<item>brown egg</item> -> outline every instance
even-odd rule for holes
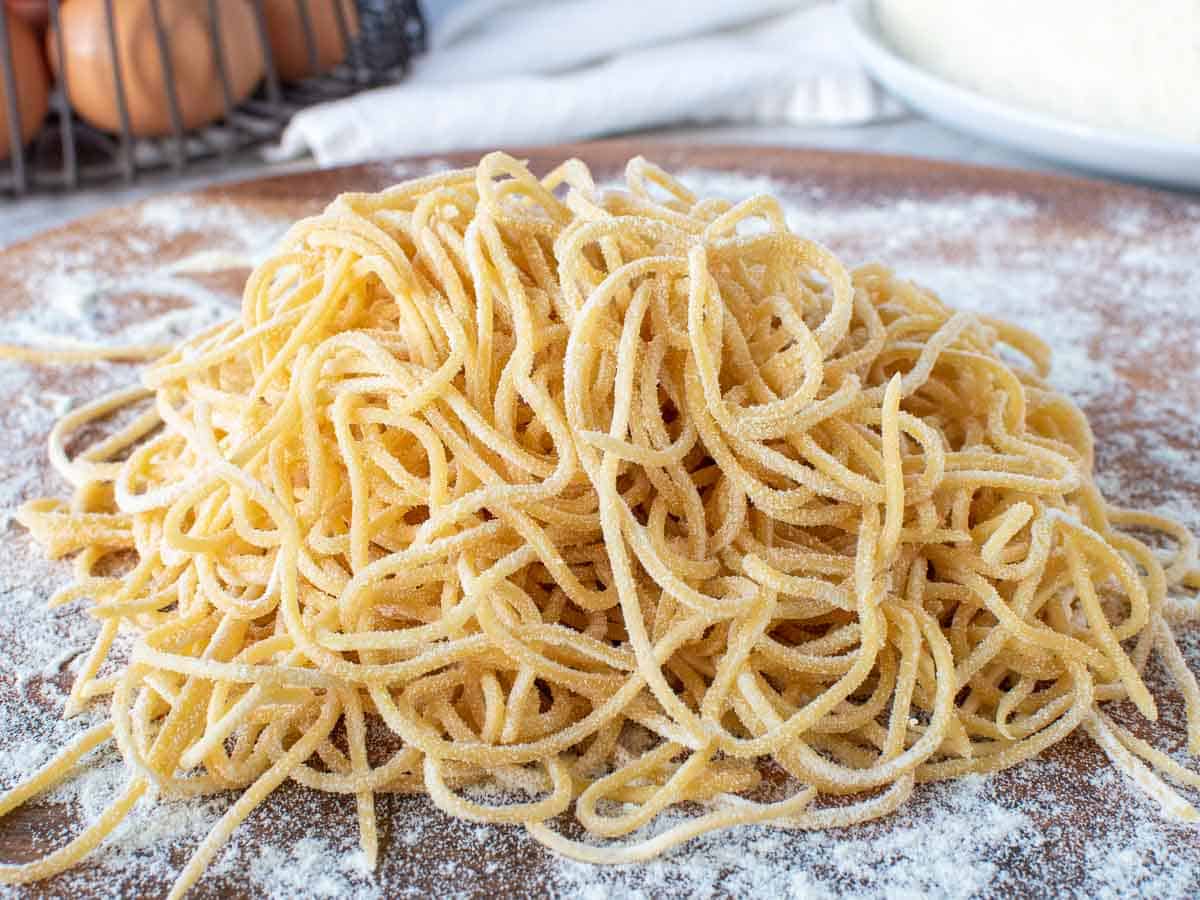
[[[8,27],[19,112],[20,132],[23,143],[27,143],[44,121],[48,108],[49,89],[48,78],[38,42],[31,28],[22,21],[9,16]],[[11,154],[11,126],[4,92],[0,88],[0,160],[7,160]],[[2,67],[0,69],[0,83],[5,79]]]
[[[60,16],[66,62],[65,70],[71,106],[82,119],[103,130],[120,131],[121,121],[109,48],[109,34],[104,0],[71,0],[62,4]],[[224,116],[225,108],[210,29],[209,4],[200,0],[159,0],[162,20],[169,42],[169,55],[183,127],[199,128]],[[172,132],[169,98],[154,22],[152,0],[117,0],[114,7],[121,76],[132,130],[136,136],[163,136]],[[246,0],[218,0],[216,5],[224,58],[233,102],[242,102],[252,91],[263,75],[264,63],[253,11]],[[47,36],[50,59],[57,74],[60,70],[54,31]]]
[[[49,0],[5,0],[5,4],[9,10],[29,24],[39,27],[46,25],[49,14]]]
[[[346,55],[346,47],[338,20],[336,3],[341,2],[344,20],[350,36],[357,35],[359,27],[355,0],[265,0],[264,7],[273,60],[280,79],[292,81],[326,72],[342,62]],[[317,69],[313,70],[301,12],[298,3],[305,4],[317,51]]]

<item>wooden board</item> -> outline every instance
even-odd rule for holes
[[[853,262],[878,258],[938,289],[945,299],[1027,324],[1067,351],[1059,365],[1060,383],[1078,394],[1096,429],[1102,484],[1117,500],[1170,510],[1200,525],[1200,214],[1200,200],[1116,185],[904,158],[785,149],[608,142],[521,152],[538,172],[578,154],[603,176],[616,174],[629,156],[640,152],[731,197],[769,189],[787,201],[794,224]],[[114,332],[184,303],[161,294],[162,274],[183,258],[209,261],[174,274],[233,304],[246,273],[237,256],[246,243],[261,245],[286,221],[317,211],[338,191],[371,191],[430,169],[474,160],[467,154],[265,179],[136,204],[53,231],[0,253],[0,341],[21,337],[47,304],[86,304],[86,321]],[[371,879],[345,875],[321,882],[330,860],[305,858],[296,848],[317,837],[349,850],[354,839],[352,802],[285,785],[239,832],[234,848],[194,892],[200,897],[317,894],[326,887],[391,895],[453,892],[473,896],[572,893],[587,885],[587,875],[562,876],[561,866],[515,830],[452,823],[421,798],[381,798],[385,834],[381,870]],[[1053,838],[1042,842],[994,843],[985,860],[964,858],[964,871],[993,871],[981,887],[933,873],[909,882],[931,893],[1050,896],[1093,892],[1087,871],[1097,864],[1088,847],[1107,847],[1133,826],[1161,828],[1161,856],[1133,886],[1157,894],[1200,886],[1200,832],[1158,825],[1142,800],[1119,780],[1097,782],[1105,758],[1085,739],[1076,736],[1049,752],[1049,762],[997,776],[985,787],[994,806],[1009,807]],[[42,460],[43,432],[31,433],[28,420],[46,420],[47,397],[85,399],[115,378],[111,367],[43,369],[29,377],[29,397],[12,397],[0,414],[0,507],[62,488]],[[76,873],[0,895],[160,896],[193,846],[180,842],[156,868],[125,878],[100,863],[86,863]],[[41,564],[18,526],[0,523],[8,564],[0,581],[0,643],[19,642],[22,619],[14,597],[49,592],[66,577],[65,567]],[[21,717],[54,715],[69,679],[64,659],[31,680],[0,669],[0,755]],[[75,815],[70,805],[32,805],[0,821],[0,860],[21,862],[62,843]],[[602,893],[695,894],[695,881],[655,869],[654,880],[634,868],[595,879]],[[797,842],[797,858],[811,884],[834,891],[881,893],[889,874],[846,876],[833,862],[819,863]],[[920,789],[905,816],[844,835],[846,842],[886,841],[899,829],[919,829],[944,796]],[[710,891],[717,894],[777,893],[778,882],[749,876],[734,862],[717,872]],[[1167,698],[1161,726],[1141,731],[1170,750],[1182,746],[1178,704]],[[260,859],[280,861],[281,871],[246,882],[237,869]],[[82,270],[93,270],[89,297],[74,298]],[[42,412],[17,416],[24,403]],[[1188,653],[1200,656],[1189,632]],[[692,866],[685,853],[675,865]]]

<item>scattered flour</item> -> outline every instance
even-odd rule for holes
[[[138,223],[157,237],[170,239],[185,235],[200,233],[214,238],[208,245],[210,249],[215,245],[237,250],[252,250],[271,244],[292,223],[249,212],[244,208],[228,202],[216,202],[207,199],[197,200],[186,195],[178,196],[168,194],[145,201],[139,206]]]
[[[891,819],[842,832],[796,833],[756,827],[707,836],[646,865],[599,869],[553,858],[518,829],[450,820],[421,797],[379,797],[384,849],[380,872],[368,873],[358,849],[352,801],[285,785],[240,828],[195,891],[202,897],[235,893],[269,897],[496,896],[894,898],[1197,896],[1200,891],[1200,832],[1168,824],[1077,735],[1040,759],[992,777],[919,787],[911,802]],[[692,170],[683,177],[695,191],[738,198],[764,191],[784,197],[789,223],[851,260],[878,258],[935,290],[954,305],[1011,319],[1047,339],[1056,353],[1052,381],[1085,405],[1097,433],[1100,486],[1114,499],[1162,509],[1200,531],[1200,345],[1200,205],[1178,204],[1170,219],[1143,205],[1113,204],[1089,224],[1048,223],[1039,197],[986,193],[864,198],[848,204],[822,184],[791,185],[763,177]],[[132,231],[113,246],[54,248],[20,274],[29,296],[46,298],[43,304],[0,308],[0,335],[5,341],[171,341],[234,310],[237,298],[203,276],[260,261],[286,225],[221,203],[165,197],[141,205]],[[131,380],[129,366],[86,366],[69,374],[0,362],[0,392],[14,401],[0,406],[0,608],[9,623],[0,642],[0,788],[19,781],[103,713],[97,710],[64,722],[59,711],[96,624],[77,609],[45,610],[45,597],[66,579],[65,566],[47,563],[7,513],[24,499],[61,486],[45,462],[44,435],[68,406]],[[66,894],[159,895],[233,799],[221,796],[202,800],[144,801],[85,864],[52,882],[51,894]],[[94,820],[127,775],[115,751],[103,750],[39,803]],[[1184,762],[1180,704],[1164,702],[1159,743]],[[179,259],[158,258],[158,241],[198,238]],[[1183,652],[1200,667],[1200,632],[1182,634]],[[97,260],[111,251],[122,254],[121,277],[106,275]],[[47,850],[67,839],[67,829],[45,828],[36,835]],[[23,888],[0,888],[0,897],[25,896]]]

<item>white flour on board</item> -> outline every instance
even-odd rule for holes
[[[271,897],[418,896],[433,889],[465,894],[503,893],[512,865],[530,866],[512,888],[556,896],[602,897],[714,896],[907,898],[1069,894],[1079,897],[1188,897],[1200,891],[1200,836],[1161,820],[1156,809],[1107,766],[1089,769],[1067,764],[1083,740],[1072,738],[1055,758],[1036,760],[1002,775],[920,787],[911,803],[890,819],[847,831],[797,833],[754,827],[709,835],[649,864],[607,870],[548,857],[519,830],[450,820],[422,798],[380,798],[386,879],[366,871],[357,844],[352,800],[329,805],[302,790],[285,790],[253,815],[200,883],[201,894],[231,888]],[[1110,497],[1166,511],[1200,532],[1200,395],[1182,404],[1179,392],[1200,390],[1200,325],[1200,211],[1147,240],[1143,210],[1115,205],[1106,212],[1111,237],[1057,235],[1048,251],[1036,229],[1040,208],[1027,196],[982,193],[828,206],[824,187],[795,188],[762,176],[693,171],[683,177],[696,192],[739,198],[763,191],[785,196],[789,224],[855,261],[871,255],[939,292],[951,305],[1009,318],[1049,340],[1056,353],[1052,382],[1088,408],[1098,437],[1100,485]],[[32,343],[173,341],[235,311],[237,298],[204,286],[204,273],[260,262],[287,224],[220,203],[165,197],[141,206],[137,232],[123,238],[124,276],[102,275],[96,262],[111,248],[98,247],[36,259],[23,276],[29,291],[47,302],[0,319],[2,339]],[[43,600],[68,577],[65,566],[43,562],[27,534],[5,515],[30,495],[64,490],[44,464],[43,436],[66,407],[132,380],[128,366],[84,366],[69,393],[45,390],[35,368],[0,361],[0,391],[11,400],[0,409],[0,611],[19,625],[0,649],[0,788],[31,773],[102,711],[65,722],[58,717],[69,681],[94,633],[94,623],[76,609],[47,611]],[[232,801],[225,797],[141,804],[83,866],[57,881],[60,890],[102,884],[115,895],[161,889]],[[124,766],[110,749],[41,802],[73,808],[84,822],[95,818],[124,781]],[[1129,397],[1128,366],[1169,348],[1181,363],[1138,399],[1135,429],[1106,428]],[[113,304],[132,293],[158,299],[141,320],[111,328]],[[162,239],[204,234],[200,247],[180,259],[160,260],[145,230]],[[1102,824],[1071,819],[1073,805],[1086,796],[1106,798]],[[1104,303],[1064,305],[1056,301],[1064,287],[1082,282]],[[1134,459],[1150,464],[1152,483],[1127,478],[1109,461]],[[1178,708],[1166,705],[1161,723],[1178,749],[1182,722]],[[1184,632],[1184,653],[1200,668],[1200,633]],[[1047,850],[1063,845],[1071,862],[1045,863]],[[1106,313],[1116,303],[1130,319],[1115,327]],[[665,828],[683,814],[671,813],[651,829]],[[19,889],[0,887],[0,896],[20,896]]]

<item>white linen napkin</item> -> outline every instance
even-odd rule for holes
[[[311,153],[322,166],[390,156],[496,146],[553,143],[678,123],[860,123],[895,114],[899,108],[873,85],[846,42],[840,9],[820,0],[542,0],[470,0],[434,24],[429,50],[404,82],[298,112],[270,156],[288,159]]]

